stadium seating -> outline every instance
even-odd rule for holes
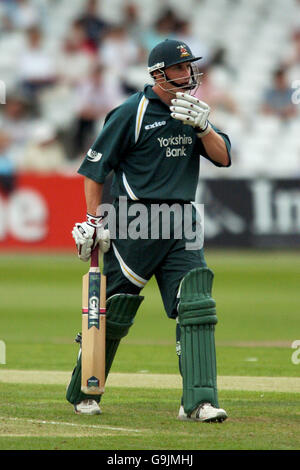
[[[280,175],[283,169],[283,161],[280,157],[280,150],[288,154],[285,171],[286,176],[294,176],[299,167],[299,119],[284,125],[278,119],[260,114],[261,102],[264,91],[271,83],[273,70],[278,66],[290,44],[291,34],[299,8],[299,3],[294,0],[285,0],[284,7],[282,0],[273,0],[269,2],[262,0],[184,0],[171,0],[163,2],[175,10],[179,17],[190,20],[193,34],[210,48],[226,47],[228,65],[234,72],[233,77],[229,82],[229,88],[243,116],[241,122],[233,116],[227,116],[224,121],[224,129],[231,133],[230,122],[233,126],[232,137],[233,148],[237,151],[240,173],[249,172],[254,175],[268,172],[273,155],[272,173]],[[43,2],[44,14],[48,16],[44,29],[46,41],[50,48],[58,50],[72,20],[81,13],[86,0],[46,0]],[[1,77],[10,89],[16,84],[18,57],[24,46],[24,37],[23,32],[17,31],[0,35],[0,63]],[[73,95],[62,88],[43,95],[41,102],[43,113],[59,127],[65,127],[72,121],[73,103]],[[120,0],[101,1],[101,16],[112,24],[122,22],[124,2]],[[161,10],[161,2],[157,0],[143,0],[143,7],[139,9],[141,25],[146,28],[152,24]],[[144,64],[134,66],[127,71],[129,83],[135,87],[141,87],[147,78]],[[140,7],[140,1],[132,1]],[[298,114],[300,117],[300,106],[298,105]],[[33,0],[37,5],[42,3]]]

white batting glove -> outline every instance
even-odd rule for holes
[[[176,94],[176,99],[171,99],[172,105],[170,108],[172,117],[181,121],[185,124],[190,125],[198,130],[197,135],[198,137],[202,137],[210,132],[211,126],[208,121],[208,117],[210,112],[210,107],[204,102],[186,93],[178,92]]]
[[[109,230],[103,228],[102,219],[104,218],[100,216],[92,216],[89,214],[87,214],[87,221],[80,223],[76,223],[72,231],[72,235],[75,241],[77,247],[78,253],[78,257],[83,261],[88,261],[91,256],[92,250],[99,244],[100,249],[104,254],[109,250],[110,246],[110,234]]]

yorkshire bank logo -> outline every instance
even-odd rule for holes
[[[166,138],[161,137],[157,139],[161,148],[166,148],[166,157],[174,157],[187,156],[186,151],[186,145],[192,145],[193,141],[192,137],[189,136],[183,135],[174,136]],[[175,148],[172,146],[176,146]]]
[[[182,146],[181,148],[172,148],[174,149],[168,148],[166,150],[166,157],[172,157],[187,156],[186,151],[186,147]]]
[[[183,135],[174,136],[166,138],[161,137],[157,139],[159,143],[161,148],[170,146],[171,145],[190,145],[194,142],[193,141],[192,137],[188,136],[186,136],[185,134]]]

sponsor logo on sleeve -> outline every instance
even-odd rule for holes
[[[99,153],[91,149],[90,149],[87,154],[87,160],[88,160],[92,162],[96,162],[100,161],[101,157],[102,157],[102,153]]]

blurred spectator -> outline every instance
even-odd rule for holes
[[[200,78],[201,83],[197,89],[192,93],[195,96],[199,99],[207,103],[211,108],[211,114],[212,116],[219,111],[226,112],[230,114],[234,114],[238,112],[237,105],[233,97],[230,93],[227,88],[224,88],[216,84],[212,76],[213,75],[211,66],[207,66],[207,67],[199,69],[203,74]]]
[[[18,95],[16,92],[6,97],[6,105],[1,108],[3,111],[1,118],[1,129],[9,136],[14,154],[23,151],[24,146],[30,138],[33,120],[32,109],[29,103],[22,95]]]
[[[90,69],[95,60],[94,56],[81,50],[81,48],[78,42],[72,38],[67,37],[64,41],[62,48],[57,58],[57,71],[60,81],[67,85],[72,87],[77,84],[83,78],[88,75]]]
[[[124,26],[129,36],[136,44],[139,48],[139,57],[138,61],[140,65],[144,66],[147,62],[148,58],[148,52],[143,45],[143,39],[145,32],[145,30],[141,23],[139,16],[139,6],[130,0],[125,2],[123,13],[124,19]]]
[[[14,27],[10,19],[4,2],[0,2],[0,33],[4,34],[3,33],[12,31],[14,28]]]
[[[109,71],[121,80],[125,93],[130,93],[136,91],[127,87],[126,80],[127,71],[128,67],[141,63],[144,59],[143,49],[129,36],[124,26],[120,25],[118,26],[114,26],[107,34],[104,40],[101,48],[99,57],[101,63],[103,63]]]
[[[10,148],[11,144],[11,140],[8,134],[0,130],[0,189],[6,194],[10,192],[14,189],[15,177],[15,166],[12,157]]]
[[[214,79],[221,85],[225,87],[231,86],[234,81],[236,77],[236,72],[234,68],[230,64],[228,58],[228,49],[222,46],[218,46],[213,51],[212,49],[209,62],[208,66],[209,65],[213,72]]]
[[[293,32],[292,39],[290,47],[290,51],[287,55],[287,58],[284,62],[284,66],[286,69],[288,78],[291,82],[300,78],[300,27]]]
[[[37,4],[29,0],[10,0],[9,2],[5,2],[6,21],[10,24],[10,29],[14,29],[25,30],[34,26],[36,26],[40,23],[41,19],[39,8],[38,9]]]
[[[56,130],[52,125],[45,122],[40,122],[34,127],[31,139],[29,143],[25,148],[23,157],[20,161],[18,167],[19,170],[26,171],[43,172],[58,171],[62,169],[65,163],[65,155],[64,150],[57,138]]]
[[[139,8],[137,4],[131,1],[126,1],[123,12],[124,20],[124,26],[129,34],[136,42],[141,43],[143,34],[144,34],[144,30],[141,24],[139,17]]]
[[[41,30],[37,27],[34,27],[27,30],[27,47],[21,56],[19,66],[19,77],[24,93],[31,99],[36,99],[37,93],[41,90],[54,84],[55,84],[57,78],[57,74],[54,57],[46,49]]]
[[[91,55],[95,55],[97,51],[97,48],[92,40],[88,36],[84,26],[80,20],[74,20],[71,26],[67,39],[74,49],[75,49],[79,52]]]
[[[99,15],[99,9],[98,0],[87,0],[86,8],[82,15],[78,18],[78,22],[82,25],[88,38],[94,46],[95,50],[97,50],[101,42],[106,31],[108,30],[109,26]]]
[[[168,8],[163,11],[159,17],[155,22],[152,28],[145,32],[143,36],[143,46],[149,53],[155,45],[167,38],[175,38],[177,27],[179,20],[173,10]]]
[[[95,137],[97,122],[105,117],[107,113],[124,99],[120,89],[119,84],[109,72],[106,76],[104,65],[94,66],[88,78],[84,80],[76,89],[76,100],[77,114],[76,121],[74,125],[74,133],[72,158],[76,158],[87,151]]]
[[[286,78],[286,74],[284,68],[279,67],[274,73],[273,78],[273,85],[268,89],[266,91],[263,98],[262,107],[262,111],[264,114],[275,115],[279,117],[283,120],[295,117],[297,112],[296,107],[292,102],[292,95],[293,91],[289,85]]]

